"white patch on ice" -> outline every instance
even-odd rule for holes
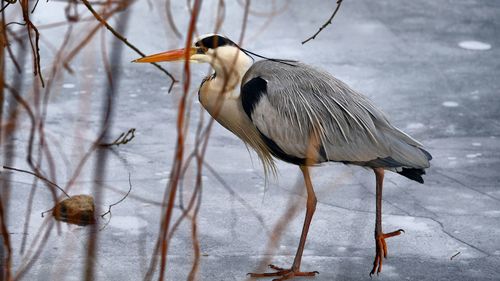
[[[448,107],[457,107],[460,105],[457,102],[453,101],[446,101],[442,103],[443,106]]]
[[[409,123],[406,127],[406,129],[411,130],[417,130],[421,129],[425,127],[425,125],[421,123]]]
[[[66,89],[70,89],[75,88],[75,85],[71,83],[66,83],[61,86]]]
[[[457,158],[458,157],[456,157],[451,156],[446,158],[449,160],[456,160]]]
[[[118,229],[127,231],[133,234],[140,234],[142,229],[148,226],[148,222],[140,218],[132,216],[112,216],[109,225],[110,226]]]
[[[431,226],[426,223],[421,219],[416,219],[415,217],[395,216],[390,216],[386,218],[384,218],[384,221],[395,227],[410,231],[415,231],[430,232],[432,228],[431,227]]]
[[[336,248],[338,249],[337,250],[341,252],[344,252],[348,249],[346,247],[340,246]]]
[[[164,87],[166,86],[159,88],[164,91],[168,90],[168,87]]]
[[[473,141],[472,146],[475,146],[478,147],[483,145],[479,142],[474,142]]]
[[[494,217],[500,217],[500,211],[494,210],[490,210],[492,211],[485,211],[484,214],[485,216]]]
[[[133,98],[137,97],[139,95],[135,94],[130,94],[129,96]]]
[[[482,51],[491,49],[491,44],[490,44],[483,42],[471,40],[472,41],[462,41],[458,43],[459,47],[469,50],[478,50]]]
[[[466,157],[469,158],[474,158],[478,157],[482,155],[482,153],[476,153],[472,154],[467,154]]]

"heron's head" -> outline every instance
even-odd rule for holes
[[[252,59],[247,55],[232,41],[226,37],[218,34],[209,34],[199,37],[191,47],[187,48],[173,50],[152,55],[141,58],[133,61],[140,63],[171,61],[176,61],[188,59],[189,61],[201,63],[209,63],[218,72],[226,72],[230,69],[244,67],[248,68],[247,64],[251,64]]]

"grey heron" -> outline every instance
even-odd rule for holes
[[[331,161],[366,167],[374,171],[376,180],[375,257],[370,275],[381,272],[383,259],[387,256],[386,238],[401,234],[402,229],[386,233],[382,231],[382,191],[385,170],[392,171],[423,184],[422,176],[430,165],[431,155],[424,149],[422,144],[392,125],[381,111],[368,99],[325,71],[296,61],[265,59],[255,62],[248,52],[223,35],[210,34],[200,37],[189,49],[181,49],[160,53],[135,60],[135,62],[154,62],[182,60],[186,58],[194,62],[209,63],[214,70],[213,74],[203,80],[199,89],[199,101],[212,117],[256,151],[266,170],[274,170],[274,159],[279,159],[299,166],[303,176],[307,193],[306,214],[298,248],[292,266],[287,269],[270,265],[275,272],[265,273],[249,273],[253,277],[278,276],[280,281],[298,276],[314,276],[317,272],[305,272],[300,269],[303,252],[310,224],[316,208],[317,201],[309,173],[309,166]]]

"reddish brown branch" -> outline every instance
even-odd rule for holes
[[[3,280],[11,281],[12,279],[11,275],[12,251],[10,240],[10,237],[5,219],[5,215],[3,205],[3,199],[0,194],[0,222],[3,241],[3,245],[7,251],[6,252],[7,256],[6,254],[5,261],[1,262],[3,266],[3,271],[4,276],[0,276]]]
[[[167,238],[170,224],[172,217],[173,210],[176,193],[181,172],[184,154],[184,127],[186,106],[186,102],[189,91],[190,79],[190,71],[189,54],[187,51],[184,66],[184,75],[183,96],[182,96],[178,107],[177,126],[177,140],[175,157],[170,179],[169,188],[170,189],[166,211],[164,215],[161,230],[161,262],[159,279],[160,281],[164,280],[169,242]],[[191,46],[193,37],[195,30],[199,12],[201,5],[201,0],[195,0],[193,7],[187,36],[185,45],[187,49]]]
[[[29,39],[30,44],[32,49],[34,64],[34,75],[39,77],[42,87],[45,85],[41,71],[40,58],[40,54],[39,41],[40,35],[38,30],[34,24],[31,21],[29,17],[29,0],[21,0],[20,2],[22,9],[23,18],[26,24],[27,31]],[[32,30],[35,34],[35,38],[34,43],[32,36]]]

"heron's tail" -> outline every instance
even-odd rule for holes
[[[415,168],[403,167],[401,171],[397,170],[397,173],[406,177],[410,179],[418,182],[422,184],[424,183],[424,179],[423,181],[422,175],[425,175],[425,168]],[[424,154],[425,158],[427,158],[427,161],[431,161],[432,157],[430,153],[424,149],[420,147],[414,147]]]
[[[397,171],[397,173],[406,177],[410,179],[418,182],[422,184],[424,183],[423,177],[421,176],[425,174],[425,170],[424,169],[408,168],[402,168],[402,171]]]

